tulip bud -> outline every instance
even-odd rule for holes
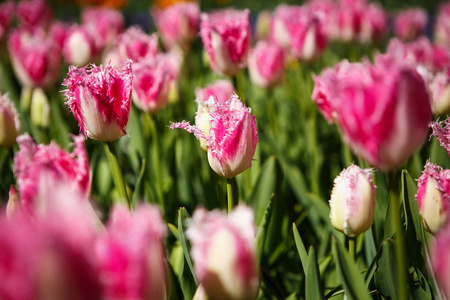
[[[9,99],[8,94],[3,94],[5,95],[0,95],[0,147],[11,147],[16,143],[16,139],[19,134],[21,130],[21,126],[18,114],[14,105]]]
[[[253,156],[255,152],[257,143],[257,131],[255,117],[251,115],[251,109],[245,107],[235,94],[228,100],[224,102],[219,102],[215,97],[210,97],[207,104],[209,111],[209,133],[205,132],[208,126],[205,122],[202,128],[190,125],[189,122],[173,123],[170,128],[181,128],[193,133],[197,139],[205,138],[208,151],[208,160],[211,167],[216,173],[226,178],[232,178],[246,170],[251,166]],[[207,118],[207,114],[203,118]]]
[[[250,76],[254,84],[262,87],[269,88],[281,82],[282,80],[284,69],[284,56],[282,48],[275,44],[270,44],[265,41],[259,41],[253,50],[251,50],[248,62],[249,68]]]
[[[361,20],[361,28],[359,36],[359,40],[364,43],[371,43],[379,41],[382,38],[388,33],[389,27],[388,20],[389,22],[388,14],[384,10],[380,4],[376,3],[371,3],[367,5],[365,15]]]
[[[438,9],[437,16],[434,28],[434,41],[438,44],[446,47],[450,46],[450,22],[448,22],[450,15],[450,2],[443,2]]]
[[[368,230],[372,225],[374,218],[374,210],[375,202],[374,198],[375,192],[375,187],[372,180],[372,169],[362,169],[355,165],[350,165],[348,168],[343,170],[335,179],[330,201],[330,216],[331,222],[334,228],[344,233],[350,237],[356,236]]]
[[[2,40],[6,35],[12,22],[13,18],[15,14],[14,12],[15,10],[15,5],[13,1],[7,1],[7,2],[0,4],[0,40]]]
[[[402,11],[396,16],[394,25],[394,29],[395,35],[404,40],[413,40],[424,33],[428,20],[428,15],[425,9],[417,8],[410,8]]]
[[[148,61],[144,61],[134,64],[133,73],[134,77],[133,82],[133,89],[132,98],[137,107],[145,112],[156,113],[167,106],[170,86],[169,70],[163,60],[159,59]]]
[[[181,47],[184,51],[188,50],[191,42],[196,36],[198,32],[200,10],[197,2],[177,2],[162,10],[157,8],[153,9],[152,14],[157,28],[161,35],[165,48],[170,49],[176,46]]]
[[[427,162],[423,172],[419,179],[418,185],[418,189],[416,197],[418,201],[419,211],[423,219],[425,229],[432,233],[436,233],[438,231],[446,224],[448,211],[450,202],[450,170],[445,170],[438,166]]]
[[[120,11],[105,7],[91,7],[83,10],[81,17],[82,23],[91,29],[94,34],[92,35],[96,37],[95,41],[97,49],[102,49],[106,46],[112,45],[115,40],[120,33],[124,30],[124,18]]]
[[[64,58],[67,63],[72,64],[79,66],[83,66],[89,63],[93,62],[99,51],[96,46],[95,41],[91,32],[88,31],[90,30],[87,26],[77,25],[73,25],[68,33],[64,43],[63,50],[63,54]]]
[[[46,128],[48,127],[50,119],[50,105],[47,97],[44,91],[40,88],[35,88],[33,91],[31,103],[31,120],[35,125]]]
[[[115,206],[112,211],[107,227],[109,231],[99,239],[96,250],[100,266],[100,274],[105,290],[105,299],[167,299],[166,284],[165,253],[162,240],[166,232],[166,226],[158,209],[147,205],[142,205],[131,213],[127,207]]]
[[[144,32],[138,27],[132,27],[128,29],[118,37],[116,42],[117,50],[121,60],[124,61],[127,59],[131,59],[135,63],[144,60],[154,59],[158,51],[158,38],[156,34],[149,35]]]
[[[205,103],[209,100],[210,96],[214,96],[220,102],[224,102],[229,99],[230,99],[233,94],[235,94],[234,88],[230,81],[226,80],[217,80],[217,81],[203,88],[197,88],[195,91],[196,101],[201,103]]]
[[[273,16],[271,28],[271,39],[275,41],[280,46],[288,50],[298,58],[306,61],[310,61],[320,56],[326,45],[326,41],[323,24],[321,16],[306,7],[294,6],[290,6],[282,4],[277,7]]]
[[[20,1],[17,6],[17,17],[21,25],[27,28],[33,29],[34,28],[39,27],[43,28],[47,26],[52,18],[52,14],[51,9],[48,5],[45,0],[27,0],[23,1]]]
[[[259,13],[256,21],[255,30],[255,36],[256,40],[261,40],[266,39],[269,35],[270,25],[272,16],[272,12],[268,10],[264,10]]]
[[[41,208],[47,206],[48,198],[46,189],[44,191],[40,181],[43,177],[47,183],[57,180],[67,185],[72,193],[78,193],[86,197],[86,201],[90,190],[90,175],[89,166],[86,153],[84,149],[84,138],[82,135],[73,137],[74,141],[74,149],[72,153],[68,153],[60,149],[61,148],[52,142],[50,145],[36,144],[28,134],[24,134],[17,138],[20,150],[17,153],[14,159],[14,170],[17,180],[18,189],[20,193],[22,206],[28,212],[33,214],[38,207]]]
[[[441,72],[435,75],[429,85],[430,92],[433,105],[433,110],[434,114],[439,115],[444,115],[450,112],[450,82],[449,71],[445,72]]]
[[[36,86],[46,88],[55,83],[59,76],[60,60],[61,55],[59,47],[53,39],[44,35],[43,31],[37,30],[32,32],[21,29],[15,29],[11,34],[8,41],[9,50],[11,57],[11,61],[15,75],[23,86],[34,87]]]
[[[10,188],[9,194],[9,198],[6,207],[6,215],[8,219],[13,218],[21,209],[21,205],[19,196],[17,191],[13,184]]]
[[[450,261],[448,258],[448,254],[450,251],[450,223],[444,229],[437,234],[435,238],[435,242],[431,245],[430,254],[432,269],[441,290],[445,295],[448,299],[450,296]]]
[[[81,129],[87,137],[107,142],[113,141],[126,134],[125,130],[127,126],[130,112],[131,104],[132,80],[131,61],[126,61],[121,72],[109,63],[106,67],[92,65],[82,68],[70,66],[68,77],[64,79],[63,83],[68,89],[64,91],[67,98],[67,103],[78,122]]]
[[[238,206],[228,215],[218,211],[208,212],[202,208],[196,210],[188,225],[186,233],[192,244],[191,254],[194,262],[194,268],[197,278],[209,296],[214,299],[249,300],[256,298],[259,286],[259,273],[255,253],[255,227],[253,223],[253,213],[250,208],[243,206]]]
[[[228,9],[201,15],[200,34],[206,51],[211,61],[211,67],[215,72],[231,76],[235,76],[247,63],[247,55],[250,44],[250,37],[249,14],[249,10],[237,11],[239,10]]]

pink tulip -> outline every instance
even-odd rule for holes
[[[325,103],[328,108],[327,115],[331,116],[335,115],[345,140],[357,155],[368,161],[372,165],[382,170],[390,170],[397,167],[420,147],[427,135],[427,126],[431,118],[431,104],[424,81],[413,67],[408,63],[386,55],[378,57],[374,66],[366,62],[351,64],[344,62],[340,64],[333,70],[324,71],[321,80],[325,87],[320,89],[328,93],[321,93],[329,98],[323,97]]]
[[[99,279],[96,258],[92,247],[95,243],[98,229],[85,202],[78,200],[79,195],[71,190],[54,182],[45,193],[48,201],[52,203],[45,215],[37,215],[35,219],[30,219],[28,215],[18,211],[7,219],[0,217],[0,225],[2,229],[0,233],[0,274],[0,299],[53,299],[58,300],[93,299],[102,299],[102,291]]]
[[[202,89],[198,88],[195,90],[196,100],[203,103],[207,103],[208,99],[212,96],[216,97],[219,102],[224,102],[229,99],[235,93],[234,88],[230,81],[226,80],[219,80],[209,85]]]
[[[50,145],[36,144],[28,134],[24,134],[17,138],[20,150],[15,156],[14,165],[14,171],[16,176],[22,205],[25,211],[32,214],[37,210],[44,209],[47,204],[47,195],[48,191],[42,189],[41,180],[53,181],[57,180],[64,183],[73,191],[82,194],[86,199],[90,191],[90,174],[88,161],[86,152],[84,148],[84,136],[74,136],[74,148],[73,153],[68,153],[60,149],[61,148],[52,142]]]
[[[83,11],[81,16],[82,24],[90,28],[94,33],[97,48],[102,49],[106,46],[112,45],[117,37],[124,29],[124,18],[121,12],[115,10],[110,8],[104,7],[92,7],[84,10]]]
[[[409,8],[398,13],[395,19],[394,29],[395,35],[403,40],[413,40],[421,35],[423,35],[428,21],[428,17],[427,13],[424,9],[418,8]]]
[[[450,112],[450,70],[447,70],[447,72],[441,72],[436,74],[428,85],[432,101],[432,105],[434,114],[439,115],[444,115]]]
[[[107,142],[115,140],[126,134],[125,130],[127,126],[130,112],[131,104],[132,80],[131,62],[127,61],[124,65],[121,71],[109,64],[104,68],[101,66],[90,65],[83,68],[70,67],[68,77],[64,79],[63,85],[67,87],[65,94],[67,99],[67,103],[78,122],[81,129],[87,137]]]
[[[11,34],[8,41],[9,53],[10,53],[13,69],[18,79],[23,86],[32,87],[41,87],[45,88],[50,86],[55,83],[59,76],[60,59],[61,55],[60,51],[56,43],[50,38],[45,36],[43,32],[39,30],[32,32],[22,29],[16,29]]]
[[[45,0],[23,0],[18,2],[17,9],[17,17],[20,24],[28,29],[33,29],[39,27],[44,28],[48,26],[53,16],[50,8]]]
[[[238,206],[231,213],[227,215],[219,211],[208,212],[202,208],[197,209],[194,213],[186,233],[192,244],[191,254],[194,262],[194,270],[199,281],[209,296],[215,299],[255,299],[259,288],[259,273],[255,255],[255,238],[256,232],[253,220],[253,213],[251,209],[245,206]]]
[[[163,245],[163,239],[166,232],[166,226],[158,209],[150,206],[140,206],[133,213],[123,206],[115,206],[113,210],[107,227],[108,231],[99,241],[96,247],[96,252],[99,259],[101,278],[105,291],[105,299],[166,299],[166,289],[167,283],[165,265],[165,253]]]
[[[364,11],[363,10],[364,15],[361,20],[361,29],[359,35],[359,40],[364,43],[371,43],[376,42],[382,39],[387,34],[389,29],[388,25],[388,16],[382,7],[382,6],[377,3],[369,3]]]
[[[283,80],[284,66],[284,58],[283,49],[275,44],[271,44],[266,41],[259,41],[253,50],[251,50],[248,61],[250,76],[254,84],[262,87],[269,88],[278,84]]]
[[[450,273],[450,258],[448,254],[450,250],[450,224],[447,224],[443,230],[436,235],[435,242],[432,244],[430,253],[432,266],[433,271],[440,288],[444,293],[446,297],[450,297],[450,283],[449,279]]]
[[[216,173],[225,178],[232,178],[246,170],[251,166],[257,143],[257,131],[255,117],[251,115],[251,109],[245,107],[236,95],[224,102],[217,101],[214,97],[210,97],[207,104],[207,123],[202,126],[192,126],[186,121],[172,124],[170,128],[181,128],[193,133],[197,139],[205,139],[208,153],[208,160],[211,167]],[[204,129],[210,127],[209,131]]]
[[[0,93],[0,147],[9,147],[13,146],[16,142],[16,138],[20,133],[21,129],[21,125],[18,114],[13,102],[10,101],[7,94],[1,95]]]
[[[271,27],[271,39],[275,41],[280,46],[290,51],[298,58],[307,61],[312,60],[320,56],[326,45],[325,33],[321,15],[307,9],[307,7],[293,6],[283,5],[278,6],[273,15]]]
[[[436,43],[447,47],[450,46],[450,2],[445,2],[441,4],[438,9],[437,17],[434,28],[434,40]]]
[[[81,25],[72,25],[69,31],[66,36],[63,48],[63,54],[64,58],[67,63],[72,64],[79,66],[83,66],[94,61],[100,51],[97,47],[96,41],[90,27]]]
[[[363,0],[342,0],[337,2],[337,7],[330,17],[328,23],[327,30],[329,38],[341,41],[346,42],[354,41],[360,38],[362,27],[362,23],[365,18],[365,13],[367,10],[367,3]]]
[[[228,9],[201,15],[200,33],[204,47],[209,56],[213,71],[230,76],[236,75],[240,70],[246,66],[247,62],[247,56],[250,45],[249,11],[245,10],[241,11],[237,10]]]
[[[418,185],[418,189],[416,197],[418,201],[419,211],[422,217],[425,227],[429,232],[434,233],[438,232],[446,223],[450,207],[450,170],[443,169],[439,166],[432,164],[428,161],[425,166],[422,174],[419,179]]]
[[[375,187],[372,178],[372,169],[362,169],[355,165],[350,165],[348,168],[343,170],[335,179],[330,201],[330,216],[331,222],[334,228],[344,233],[350,237],[354,237],[368,230],[373,223],[374,219],[375,197]]]
[[[60,21],[55,20],[51,22],[49,29],[48,34],[56,43],[58,45],[59,49],[63,49],[65,42],[66,39],[69,33],[71,28],[70,24]]]
[[[2,40],[6,35],[9,29],[12,22],[14,16],[15,6],[14,2],[12,1],[7,1],[7,2],[0,4],[0,40]]]
[[[176,45],[180,46],[185,51],[189,49],[190,43],[194,40],[198,33],[200,9],[197,2],[177,2],[172,5],[164,9],[159,9],[157,8],[153,9],[152,14],[157,28],[160,33],[166,49],[170,49]]]
[[[140,62],[141,60],[145,60],[154,59],[158,51],[158,38],[156,34],[149,35],[145,33],[138,27],[132,27],[128,29],[118,37],[116,43],[119,56],[123,60],[130,59],[134,62]]]
[[[432,133],[430,138],[434,136],[437,138],[443,148],[447,151],[448,155],[450,155],[450,118],[447,117],[447,119],[443,121],[438,122],[440,121],[430,123],[430,127],[431,127],[433,132]]]
[[[170,85],[170,73],[167,64],[161,59],[155,59],[151,61],[143,61],[133,65],[133,73],[134,77],[133,82],[133,91],[132,98],[137,107],[146,112],[156,113],[168,105],[168,97]]]

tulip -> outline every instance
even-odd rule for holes
[[[264,10],[260,12],[259,13],[256,21],[255,28],[255,38],[257,41],[262,40],[268,38],[270,30],[270,25],[272,16],[272,12],[268,10]]]
[[[409,8],[398,13],[395,19],[394,28],[395,35],[404,40],[412,40],[418,37],[424,33],[428,20],[428,16],[425,10],[420,8]]]
[[[241,173],[250,167],[252,163],[252,159],[256,149],[257,141],[257,131],[255,117],[251,115],[251,109],[245,107],[235,94],[230,99],[224,102],[215,101],[217,100],[211,96],[207,103],[209,111],[208,125],[210,126],[209,132],[203,128],[190,125],[189,122],[173,123],[170,128],[181,128],[193,133],[197,139],[205,138],[208,151],[208,160],[211,167],[216,173],[225,178],[230,179]]]
[[[67,103],[78,122],[81,129],[87,137],[107,142],[113,141],[126,134],[125,130],[128,122],[131,104],[132,79],[131,70],[131,62],[127,61],[124,65],[121,71],[109,64],[105,67],[92,65],[82,68],[70,66],[68,77],[64,79],[63,84],[68,88],[64,91],[67,98]]]
[[[326,39],[322,20],[320,16],[313,11],[311,11],[305,7],[283,5],[278,6],[273,16],[271,28],[271,38],[282,47],[290,51],[298,58],[306,61],[310,61],[320,56],[326,45]]]
[[[282,81],[284,69],[284,56],[282,48],[275,44],[270,44],[265,41],[260,41],[251,52],[248,60],[250,76],[252,80],[256,85],[267,88],[270,88]]]
[[[9,38],[8,43],[13,69],[18,79],[23,86],[32,87],[36,86],[46,88],[52,85],[58,79],[61,55],[57,44],[50,38],[45,36],[43,32],[39,30],[32,32],[21,29],[16,29],[11,34]]]
[[[450,77],[449,71],[445,72],[441,72],[435,75],[429,85],[430,92],[432,101],[433,109],[434,114],[439,115],[444,115],[450,112],[450,80],[449,75]]]
[[[33,124],[42,127],[47,128],[50,122],[50,106],[49,101],[44,91],[40,88],[35,88],[32,93],[31,106],[31,120]]]
[[[119,56],[122,60],[131,59],[134,63],[139,62],[142,60],[150,60],[154,59],[158,51],[158,38],[156,34],[149,35],[145,33],[138,27],[132,27],[128,29],[118,37],[116,43]]]
[[[347,42],[354,41],[360,38],[362,21],[364,19],[364,15],[367,10],[366,3],[364,0],[342,0],[337,2],[337,7],[334,13],[331,14],[327,30],[329,38],[335,39],[340,41]]]
[[[112,45],[116,39],[119,34],[124,30],[124,18],[122,14],[118,11],[110,8],[104,7],[92,7],[83,10],[81,17],[82,24],[90,28],[94,33],[97,48],[102,49],[106,46]]]
[[[419,179],[418,186],[418,190],[415,198],[418,200],[419,212],[421,214],[425,227],[429,232],[434,233],[438,232],[446,223],[450,202],[450,170],[446,170],[427,161],[422,174]]]
[[[13,146],[16,142],[16,138],[20,133],[21,129],[21,125],[17,111],[13,103],[9,99],[8,94],[0,95],[0,147],[9,147]]]
[[[186,51],[189,49],[190,43],[194,40],[198,33],[200,9],[197,2],[177,2],[172,5],[164,9],[159,9],[157,8],[153,9],[152,14],[157,28],[160,33],[166,49],[171,49],[176,45]]]
[[[219,211],[208,212],[202,208],[197,209],[190,220],[186,235],[191,241],[192,246],[191,253],[197,278],[210,298],[221,300],[225,299],[238,300],[255,299],[259,288],[259,273],[255,255],[255,227],[253,223],[253,213],[251,209],[245,206],[237,206],[230,214],[226,215]]]
[[[145,61],[135,64],[134,63],[133,73],[134,77],[132,98],[137,107],[146,112],[156,113],[162,109],[167,105],[170,85],[169,71],[167,66],[163,60],[157,59],[151,61]]]
[[[330,217],[333,227],[350,237],[354,237],[368,230],[373,223],[374,217],[375,197],[375,187],[373,183],[371,169],[362,169],[355,165],[350,165],[348,168],[343,170],[335,179],[330,201]]]
[[[220,102],[224,102],[230,98],[235,93],[234,88],[231,82],[227,80],[217,80],[217,81],[209,85],[202,89],[198,88],[195,90],[196,100],[198,102],[206,104],[211,96],[214,96]]]
[[[364,15],[361,21],[361,28],[359,36],[359,40],[364,43],[371,43],[376,42],[382,39],[387,33],[389,29],[388,25],[388,15],[378,3],[369,3],[364,11]]]
[[[231,76],[235,76],[240,70],[246,66],[247,62],[247,56],[250,45],[249,11],[245,10],[241,11],[237,10],[228,9],[201,15],[200,34],[205,49],[210,59],[211,66],[214,72]]]
[[[412,65],[388,55],[377,57],[375,66],[366,62],[362,63],[350,64],[346,62],[341,63],[333,70],[324,71],[324,78],[327,73],[331,80],[323,80],[330,97],[327,101],[330,107],[329,115],[335,115],[345,140],[356,154],[381,170],[391,170],[397,167],[420,147],[427,135],[427,127],[432,115],[430,99],[424,81]]]
[[[436,136],[441,145],[447,152],[450,157],[450,118],[447,117],[447,119],[443,121],[431,122],[430,125],[433,131],[430,137]]]
[[[434,28],[434,40],[437,44],[442,45],[447,47],[450,46],[450,24],[449,20],[450,16],[450,2],[445,2],[441,4],[438,9],[437,17]]]
[[[37,216],[32,220],[27,216],[18,211],[6,219],[0,217],[0,225],[2,229],[0,233],[0,270],[0,299],[45,299],[66,300],[85,299],[89,300],[102,299],[102,290],[99,279],[95,255],[92,250],[97,234],[97,229],[86,204],[79,200],[77,194],[72,191],[52,182],[51,189],[46,191],[46,196],[52,204],[45,215]]]
[[[432,270],[441,289],[444,293],[446,297],[450,297],[450,283],[449,279],[450,273],[450,262],[448,254],[450,250],[450,224],[448,224],[441,232],[436,235],[436,239],[434,243],[431,247],[430,255],[432,267]]]
[[[66,184],[71,191],[79,193],[86,199],[90,191],[90,174],[88,161],[86,152],[84,148],[84,138],[81,136],[74,136],[74,148],[73,153],[67,153],[54,143],[48,145],[40,144],[36,145],[33,140],[27,133],[17,138],[20,150],[15,156],[13,169],[16,177],[22,205],[26,212],[33,214],[37,210],[48,208],[47,191],[43,190],[40,184],[40,179],[45,177],[48,181],[53,181],[57,180]]]
[[[64,42],[63,51],[63,55],[66,62],[70,64],[78,65],[83,66],[94,61],[99,52],[93,34],[89,27],[81,25],[73,25],[68,32]]]
[[[7,2],[0,4],[0,39],[1,41],[8,31],[13,19],[15,9],[15,5],[13,1],[7,1]]]
[[[166,232],[166,226],[158,209],[147,205],[138,207],[133,213],[123,206],[114,206],[107,226],[108,232],[101,237],[96,247],[96,251],[100,265],[100,276],[105,289],[105,299],[166,299],[166,285],[165,254],[163,246],[163,239]]]
[[[18,2],[17,9],[17,17],[20,24],[29,29],[32,29],[37,27],[44,28],[48,26],[53,16],[50,8],[45,0],[24,0]]]
[[[55,41],[59,48],[59,49],[63,49],[64,47],[65,42],[68,35],[71,30],[71,28],[70,24],[60,21],[56,21],[56,20],[51,23],[49,28],[48,35]]]

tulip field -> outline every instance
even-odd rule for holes
[[[20,0],[0,2],[0,300],[230,299],[235,300],[270,299],[421,299],[450,300],[450,118],[450,2],[428,3],[427,8],[364,0],[313,0],[301,3],[275,4],[266,11],[253,0],[247,9],[242,0],[236,8],[228,1],[155,1],[141,9],[133,0],[89,1]]]

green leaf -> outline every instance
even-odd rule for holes
[[[170,223],[168,223],[168,226],[169,230],[176,239],[179,240],[179,234],[178,230],[176,226]]]
[[[183,224],[184,224],[186,219],[190,217],[187,211],[184,207],[183,207],[179,209],[178,218],[178,226],[179,238],[184,254],[185,258],[196,284],[197,284],[197,282],[194,271],[192,262],[190,256],[190,247],[187,242],[185,237]]]
[[[286,300],[296,300],[297,298],[297,292],[295,292],[291,294],[286,298],[284,299]]]
[[[273,201],[273,196],[269,201],[264,215],[259,223],[257,230],[256,239],[256,250],[257,260],[259,263],[260,266],[261,264],[261,260],[263,255],[265,242],[266,240],[267,233],[274,206],[272,205]]]
[[[141,167],[138,178],[137,179],[136,185],[134,189],[133,194],[131,198],[131,205],[135,205],[138,201],[140,196],[140,193],[143,187],[143,180],[146,168],[146,160],[144,159],[143,158]]]
[[[255,215],[255,223],[259,224],[266,213],[268,205],[273,193],[275,193],[277,176],[276,171],[276,162],[275,157],[271,156],[264,163],[260,173],[256,184],[250,197],[248,202],[253,206]]]
[[[196,289],[196,285],[187,265],[184,256],[183,249],[178,241],[171,250],[169,262],[174,272],[178,279],[181,290],[185,299],[192,299]],[[172,299],[179,299],[181,298],[174,295],[173,288],[174,282],[172,281],[171,285]]]
[[[383,244],[381,251],[382,251],[381,255],[378,261],[378,267],[375,273],[374,277],[374,281],[377,288],[383,297],[393,299],[398,299],[398,287],[397,264],[395,252],[395,241],[391,239],[387,239]]]
[[[355,263],[348,253],[344,246],[337,239],[333,237],[333,251],[337,267],[338,274],[343,285],[346,294],[348,299],[367,300],[371,299],[366,289],[362,275],[359,272],[357,267]]]
[[[305,298],[308,300],[313,300],[324,299],[324,296],[321,283],[319,274],[319,270],[316,259],[316,255],[313,247],[310,247],[308,258],[307,266],[305,274],[306,278],[305,287]]]
[[[293,232],[296,245],[299,256],[302,264],[303,270],[306,270],[308,261],[308,255],[306,251],[306,249],[301,238],[297,229],[295,223],[293,223]]]

